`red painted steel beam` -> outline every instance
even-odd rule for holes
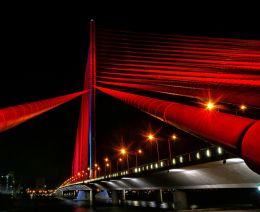
[[[210,142],[220,146],[242,157],[245,161],[255,172],[260,173],[259,166],[260,168],[260,136],[258,132],[260,131],[260,122],[255,120],[206,109],[168,101],[128,93],[100,87],[96,87],[101,91],[125,102],[159,119],[174,126],[192,134],[206,139]]]
[[[0,132],[3,132],[24,122],[39,115],[59,106],[77,97],[82,95],[88,91],[83,91],[81,92],[77,92],[75,93],[62,96],[44,100],[37,101],[35,102],[27,103],[15,106],[0,109]]]

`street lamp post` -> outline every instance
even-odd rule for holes
[[[157,149],[157,155],[158,163],[160,159],[159,158],[159,153],[158,142],[156,138],[155,141]]]
[[[127,170],[129,170],[129,164],[128,153],[126,149],[124,148],[123,147],[120,151],[120,152],[122,155],[126,155],[127,166]]]
[[[148,141],[149,139],[152,143],[153,140],[155,140],[157,152],[157,159],[159,163],[159,157],[160,159],[159,155],[159,151],[157,138],[156,138],[151,134],[148,135]]]
[[[246,111],[247,107],[247,106],[243,104],[238,107],[240,108],[236,110],[236,114],[237,116],[239,111],[244,112]]]
[[[176,141],[177,137],[174,133],[169,139],[168,137],[168,142],[169,152],[169,156],[170,162],[172,158],[171,151],[171,141]]]
[[[129,163],[128,154],[126,154],[127,164],[127,170],[129,170]]]
[[[116,163],[117,167],[117,173],[119,171],[118,164],[119,163],[123,162],[122,161],[122,158],[119,158],[117,161],[117,165]]]
[[[94,165],[94,178],[97,177],[98,173],[97,172],[99,171],[97,171],[99,167],[99,166],[96,162]]]
[[[111,162],[107,157],[104,159],[105,163],[105,168],[104,172],[105,170],[105,174],[106,176],[106,172],[109,167],[110,172],[111,174]]]
[[[135,154],[136,158],[136,168],[138,165],[138,154],[142,155],[140,154],[142,154],[142,150],[140,149],[138,149]]]
[[[97,176],[100,177],[100,167],[97,167]]]
[[[111,167],[110,163],[106,163],[106,166],[109,170],[109,174],[111,174]]]

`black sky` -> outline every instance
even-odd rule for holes
[[[0,107],[4,107],[80,91],[83,85],[84,70],[88,44],[88,23],[91,18],[95,18],[97,23],[103,26],[115,27],[122,26],[143,31],[147,30],[186,34],[254,39],[260,38],[257,14],[252,13],[244,17],[252,10],[245,8],[241,10],[223,8],[212,5],[206,9],[199,6],[195,8],[182,6],[170,8],[166,6],[141,8],[136,12],[132,9],[137,7],[125,5],[121,8],[109,10],[106,6],[103,14],[99,8],[99,14],[94,12],[89,5],[54,4],[33,4],[18,4],[3,6],[1,15],[0,64]],[[9,171],[14,171],[16,176],[27,186],[34,186],[36,177],[44,177],[48,186],[56,186],[70,175],[72,158],[80,104],[80,100],[76,99],[21,125],[0,134],[0,175],[5,174]],[[126,144],[133,143],[133,146],[137,146],[137,142],[142,139],[141,135],[150,128],[154,130],[161,128],[160,135],[167,135],[174,129],[158,121],[103,94],[97,93],[97,137],[99,157],[104,156],[103,151],[112,154],[111,145],[117,146],[123,139]],[[201,146],[205,145],[184,133],[182,144],[176,144],[176,148],[181,153],[193,146],[190,142],[197,142],[196,145]],[[128,129],[134,129],[130,133]],[[106,103],[106,108],[102,107]],[[126,11],[127,7],[130,11]]]

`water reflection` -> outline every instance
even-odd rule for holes
[[[138,212],[142,212],[163,211],[165,212],[174,210],[174,204],[171,202],[162,202],[139,200],[141,201],[135,200],[127,200],[120,206],[112,206],[112,204],[99,204],[95,203],[95,205],[91,207],[89,205],[86,201],[80,201],[60,199],[36,199],[32,200],[28,199],[0,199],[0,212],[5,212],[3,211],[10,212],[44,212],[48,211],[63,212],[133,212],[131,211]],[[259,209],[255,209],[251,206],[243,207],[244,211],[260,211]],[[198,206],[192,205],[191,209],[199,208]],[[247,208],[252,209],[254,210],[246,210]],[[240,205],[240,209],[241,207],[244,205]]]
[[[136,208],[121,206],[122,207],[110,206],[100,206],[96,207],[87,208],[81,207],[76,207],[71,211],[74,212],[132,212],[134,210],[136,212],[143,212],[150,211],[148,212],[154,211],[150,209],[152,208]],[[156,211],[158,211],[157,209]]]
[[[94,212],[96,211],[92,209],[94,208],[89,208],[79,207],[75,207],[73,210],[73,212]]]

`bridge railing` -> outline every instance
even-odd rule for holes
[[[168,159],[163,159],[159,161],[141,165],[129,168],[129,169],[116,172],[112,173],[96,178],[92,179],[93,180],[106,179],[111,178],[115,178],[124,176],[132,174],[138,174],[138,173],[163,169],[172,168],[184,167],[185,166],[199,163],[204,162],[219,160],[231,157],[231,155],[222,148],[217,146],[212,146],[207,148],[206,148],[196,151],[175,156],[171,160],[167,158]]]
[[[90,179],[87,179],[72,183],[69,183],[63,186],[65,186],[79,184],[113,178],[118,178],[123,177],[129,175],[136,175],[140,174],[144,172],[152,172],[154,171],[171,169],[183,167],[190,165],[219,160],[222,160],[233,157],[235,156],[226,151],[222,148],[218,146],[212,146],[210,147],[205,148],[195,151],[179,155],[176,156],[171,159],[168,158],[160,160],[159,161],[132,167],[128,169],[107,174],[102,176],[98,176],[94,178]]]

